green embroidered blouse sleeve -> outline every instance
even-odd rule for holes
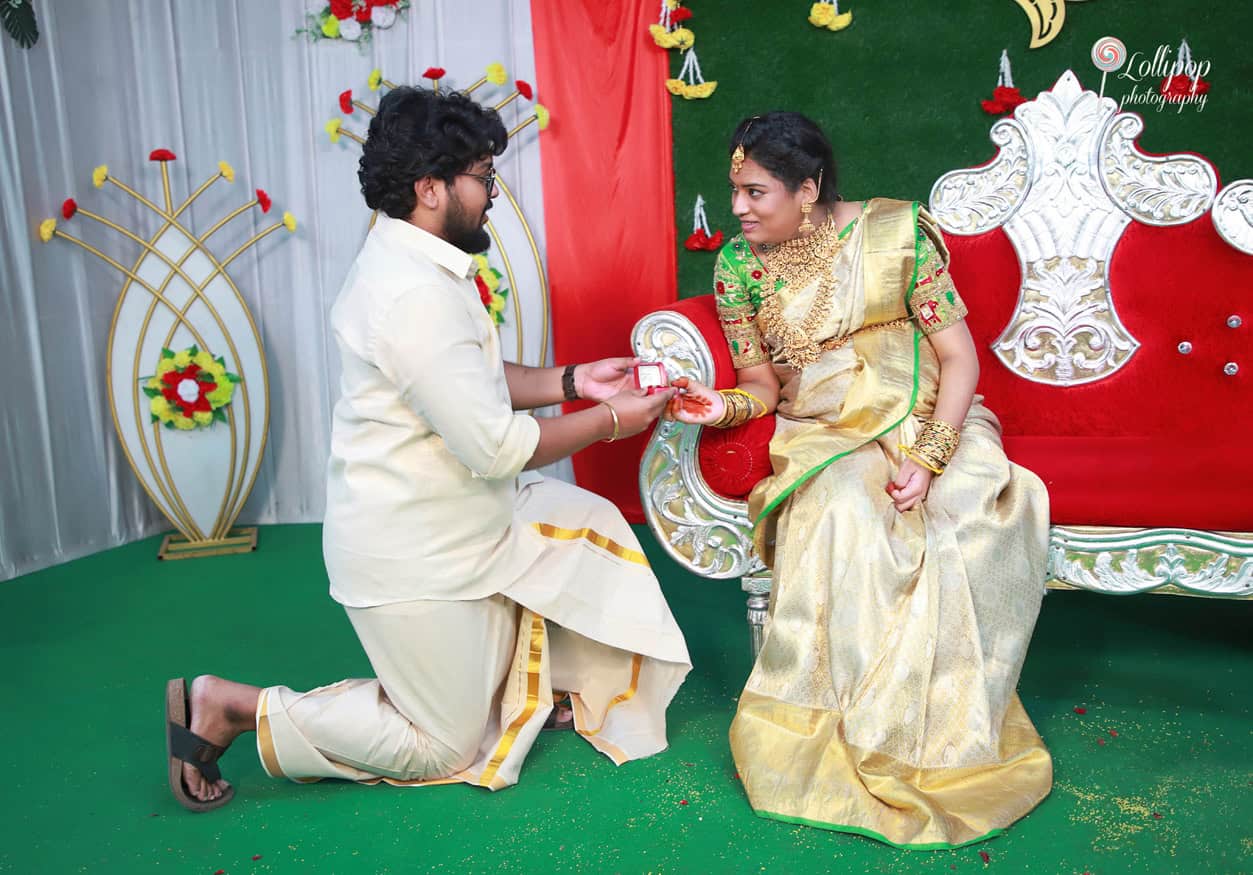
[[[917,279],[915,286],[909,297],[909,308],[923,334],[932,334],[949,327],[964,319],[969,312],[953,283],[948,269],[947,258],[943,257],[931,239],[922,229],[918,228],[917,250],[918,254]]]
[[[756,307],[746,279],[744,267],[733,242],[724,247],[719,253],[714,274],[714,289],[719,319],[734,365],[737,369],[750,367],[769,362],[756,322]]]

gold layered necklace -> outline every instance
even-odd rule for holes
[[[784,357],[793,368],[800,370],[818,360],[823,352],[822,344],[815,337],[829,316],[837,286],[831,266],[844,244],[836,228],[833,212],[811,235],[794,239],[763,250],[761,256],[768,271],[797,294],[816,280],[818,285],[811,305],[799,324],[788,321],[783,315],[777,292],[766,284],[757,319],[765,331],[779,339]]]

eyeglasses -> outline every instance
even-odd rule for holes
[[[496,186],[497,172],[493,166],[486,174],[477,174],[465,172],[460,173],[456,175],[472,177],[479,180],[485,187],[489,198],[491,197]]]

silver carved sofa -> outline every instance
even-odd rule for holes
[[[1048,586],[1116,594],[1155,592],[1248,599],[1253,591],[1253,465],[1229,465],[1233,443],[1253,434],[1253,298],[1253,180],[1239,180],[1220,189],[1213,165],[1195,154],[1148,155],[1134,141],[1145,125],[1138,115],[1119,112],[1115,101],[1085,90],[1069,70],[1052,87],[993,125],[989,134],[999,153],[987,164],[944,174],[931,189],[929,208],[941,224],[952,252],[952,274],[971,311],[969,322],[982,355],[980,391],[1003,422],[1008,456],[1038,473],[1049,486],[1052,506]],[[754,552],[744,497],[762,474],[771,425],[734,435],[663,421],[656,427],[641,462],[639,486],[648,524],[671,557],[694,573],[711,579],[739,579],[746,594],[754,655],[761,646],[771,577]],[[733,385],[734,375],[709,294],[646,315],[633,329],[635,354],[665,363],[671,376],[688,376],[721,388]]]

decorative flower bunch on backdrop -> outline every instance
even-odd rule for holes
[[[666,88],[672,95],[689,99],[704,99],[712,95],[717,86],[716,80],[705,81],[694,48],[695,34],[684,24],[692,19],[692,13],[677,0],[661,0],[658,23],[648,26],[649,33],[657,46],[667,50],[676,49],[684,52],[684,59],[678,75],[665,81]]]
[[[231,402],[236,384],[240,381],[239,377],[226,371],[223,357],[214,357],[194,346],[176,353],[164,348],[154,376],[146,379],[143,390],[150,399],[151,421],[173,429],[186,430],[211,427],[215,421],[226,422],[225,407]]]
[[[307,27],[296,30],[296,34],[304,34],[312,41],[327,39],[352,41],[361,46],[371,41],[374,29],[389,29],[410,6],[409,0],[331,0],[319,13],[306,15]]]
[[[839,31],[848,27],[852,22],[852,12],[840,13],[838,0],[821,0],[812,4],[808,18],[809,22],[815,27],[827,29],[831,31]]]

